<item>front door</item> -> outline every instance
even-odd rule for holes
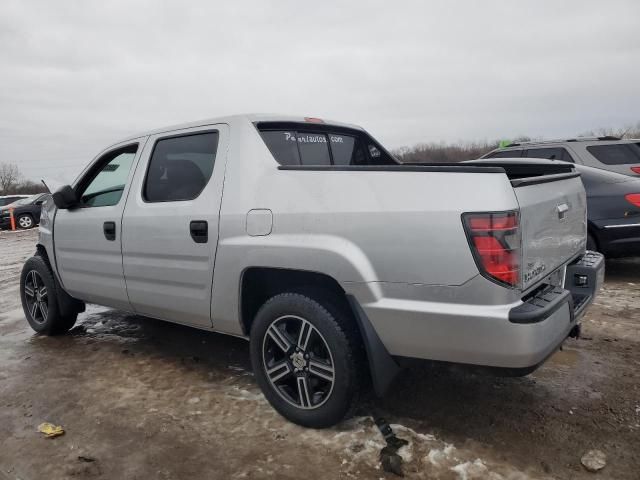
[[[175,322],[211,328],[210,307],[213,269],[218,237],[218,225],[228,138],[228,125],[212,125],[151,136],[141,156],[140,165],[136,172],[123,218],[123,265],[129,299],[136,313]]]
[[[110,150],[93,162],[74,187],[80,202],[79,206],[70,210],[58,209],[56,213],[53,233],[55,254],[59,275],[64,288],[74,297],[90,302],[126,310],[131,310],[126,290],[122,265],[121,242],[121,221],[129,187],[144,139],[138,139]]]

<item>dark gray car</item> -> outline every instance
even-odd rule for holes
[[[640,139],[621,139],[609,136],[603,137],[579,137],[574,139],[532,142],[522,142],[512,143],[503,148],[496,149],[486,154],[481,158],[516,158],[521,157],[560,160],[610,171],[629,176],[640,176]]]

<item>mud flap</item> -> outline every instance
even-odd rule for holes
[[[377,334],[358,302],[352,295],[346,295],[358,324],[359,329],[365,345],[374,391],[378,397],[382,397],[398,374],[402,370],[389,353]]]

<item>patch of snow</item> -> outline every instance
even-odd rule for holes
[[[469,480],[477,478],[488,478],[488,469],[484,463],[481,459],[477,459],[473,462],[469,461],[456,465],[450,469],[455,472],[460,480]]]

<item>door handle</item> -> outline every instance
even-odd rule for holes
[[[111,221],[108,221],[103,223],[103,232],[106,239],[112,241],[116,239],[116,227],[115,222]]]
[[[193,240],[197,243],[207,243],[208,239],[208,225],[207,221],[190,221],[190,233]]]

